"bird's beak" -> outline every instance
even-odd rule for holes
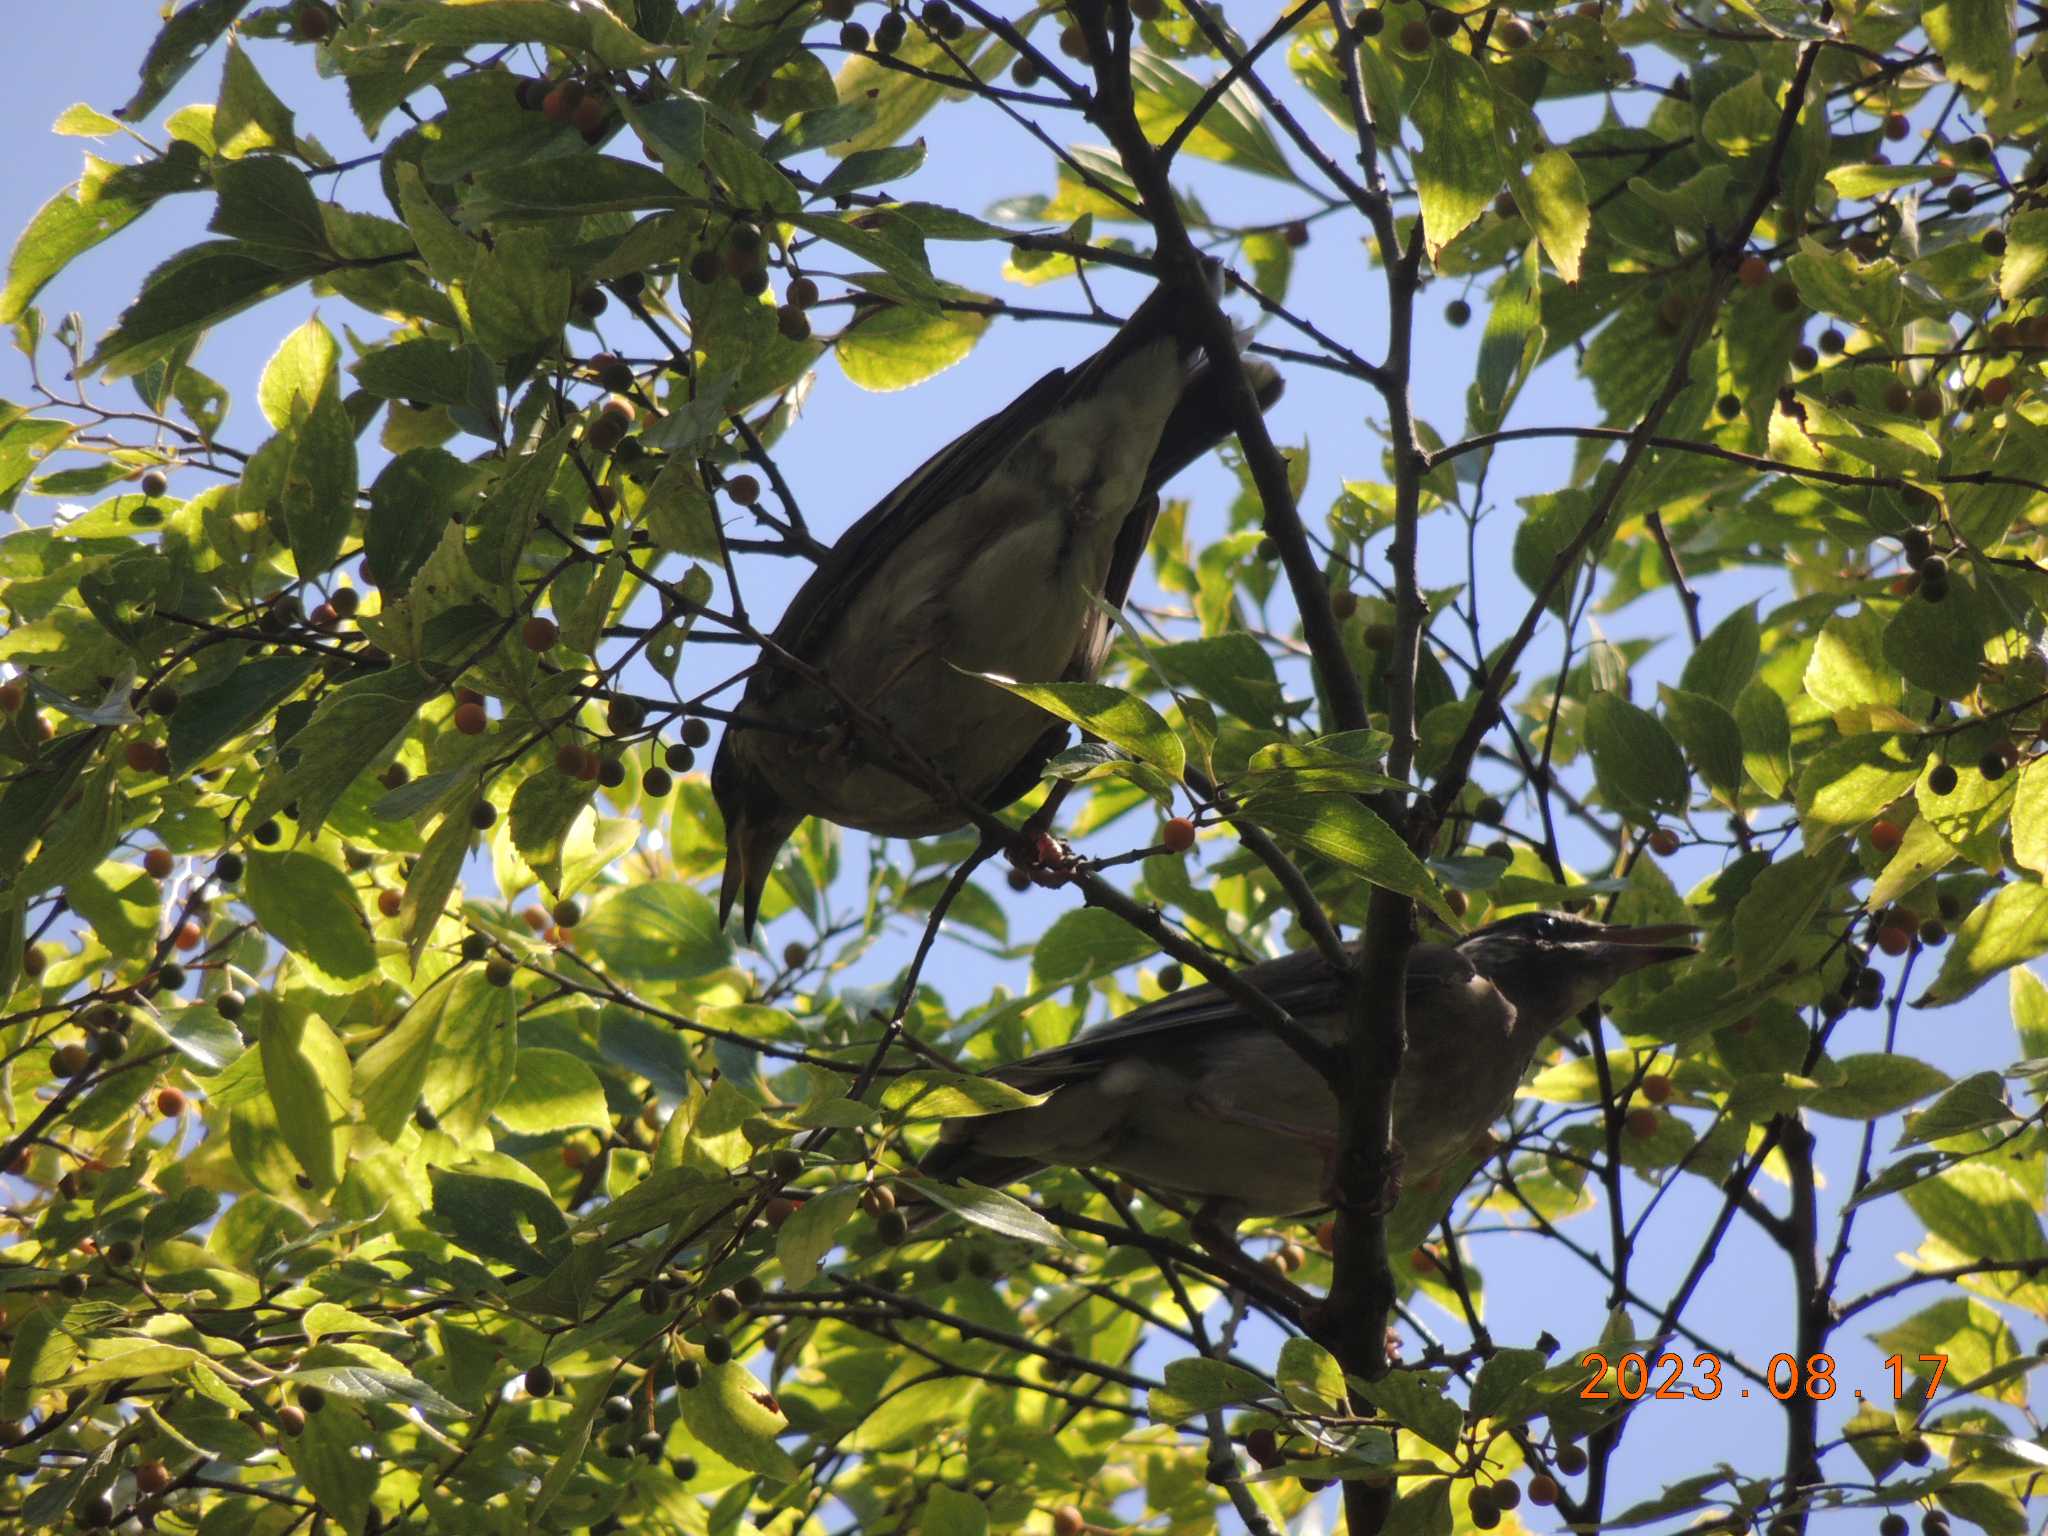
[[[738,808],[728,815],[728,851],[722,879],[719,906],[719,925],[723,929],[737,901],[741,909],[744,937],[753,939],[761,903],[777,855],[794,828],[759,819]]]
[[[1692,923],[1636,926],[1610,925],[1605,928],[1599,941],[1600,947],[1608,951],[1623,974],[1654,965],[1685,959],[1698,953],[1698,945],[1691,941],[1698,930]]]

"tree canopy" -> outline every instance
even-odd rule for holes
[[[27,216],[0,291],[26,385],[0,408],[0,1082],[0,1517],[21,1530],[838,1533],[1348,1528],[1417,1534],[1611,1523],[1799,1533],[1814,1516],[2023,1536],[2048,1448],[2029,1411],[2046,1269],[2048,990],[2025,964],[2048,950],[2048,238],[2040,7],[1997,0],[1218,7],[1195,0],[1075,0],[1007,15],[975,1],[189,0],[55,130],[90,142],[78,179]],[[724,836],[703,768],[785,593],[845,528],[811,393],[822,377],[898,396],[905,472],[934,447],[917,409],[946,368],[1039,334],[1077,359],[1156,281],[1204,324],[1323,407],[1317,436],[1238,389],[1223,471],[1170,491],[1101,679],[1024,690],[1080,735],[1023,803],[913,843],[804,824],[775,869],[758,946],[717,922]],[[1202,1248],[1183,1201],[1074,1169],[1001,1192],[914,1177],[937,1121],[1021,1102],[980,1072],[1199,980],[1309,947],[1340,963],[1352,1005],[1331,1215],[1248,1225],[1239,1259]],[[1409,945],[1537,907],[1699,928],[1699,958],[1631,977],[1551,1041],[1498,1134],[1382,1211]],[[96,315],[37,307],[71,262],[197,205],[208,224]],[[274,79],[307,55],[372,149],[337,160]],[[204,371],[202,343],[227,322],[273,327],[252,401]],[[929,143],[986,145],[980,202],[931,189]],[[1733,1461],[1690,1446],[1739,1393],[1764,1414]],[[978,862],[1059,784],[1057,837]]]

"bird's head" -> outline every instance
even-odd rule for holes
[[[777,854],[803,819],[803,812],[791,810],[763,776],[745,762],[734,744],[738,732],[729,729],[722,737],[710,777],[712,792],[725,824],[727,849],[719,902],[719,922],[723,928],[737,900],[741,908],[745,935],[752,938],[762,899]]]
[[[1510,917],[1478,929],[1456,946],[1467,959],[1515,1005],[1519,1022],[1548,1030],[1587,1006],[1625,976],[1647,967],[1689,957],[1698,951],[1689,938],[1696,930],[1688,924],[1631,927],[1601,923],[1564,913],[1536,912]]]

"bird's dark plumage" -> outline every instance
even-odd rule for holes
[[[1166,997],[990,1075],[1047,1100],[1036,1107],[947,1121],[920,1171],[935,1177],[1001,1186],[1048,1164],[1103,1167],[1162,1189],[1201,1198],[1228,1216],[1293,1214],[1327,1204],[1328,1169],[1338,1122],[1337,1101],[1318,1072],[1217,988],[1205,985]],[[1408,1053],[1394,1091],[1394,1131],[1409,1173],[1427,1175],[1457,1160],[1503,1111],[1546,1034],[1632,971],[1694,954],[1681,928],[1623,928],[1554,913],[1530,913],[1489,924],[1455,944],[1420,943],[1409,954],[1407,974]],[[1339,978],[1312,949],[1253,966],[1240,977],[1317,1035],[1334,1043],[1344,1031]]]
[[[771,638],[883,721],[902,746],[934,765],[960,795],[995,810],[1026,793],[1066,733],[1041,710],[967,673],[990,672],[1021,681],[1087,680],[1100,668],[1113,634],[1096,598],[1120,606],[1143,553],[1164,483],[1231,432],[1226,395],[1177,299],[1160,288],[1092,359],[1042,377],[1008,406],[944,447],[849,529],[792,600]],[[832,692],[766,657],[752,675],[738,714],[776,728],[728,727],[713,767],[712,787],[727,826],[721,921],[737,901],[751,933],[774,858],[806,814],[889,836],[934,836],[967,823],[957,803],[897,771],[885,744],[866,740]],[[1262,405],[1278,397],[1279,381],[1268,368],[1252,366]]]

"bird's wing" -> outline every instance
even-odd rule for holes
[[[807,659],[833,630],[849,602],[864,589],[873,570],[936,513],[977,488],[1017,442],[1050,414],[1064,393],[1070,371],[1057,367],[1034,383],[1004,409],[967,430],[939,450],[843,533],[793,598],[772,634],[778,645]]]
[[[1062,1046],[1035,1054],[992,1073],[1003,1081],[1030,1092],[1045,1092],[1089,1073],[1128,1050],[1176,1036],[1184,1042],[1205,1031],[1261,1028],[1234,1000],[1214,985],[1203,985],[1154,1001],[1088,1030]],[[1334,1014],[1341,989],[1335,972],[1316,950],[1307,949],[1243,969],[1238,977],[1309,1028],[1331,1030],[1340,1026]],[[1421,944],[1410,952],[1405,988],[1411,1022],[1427,1016],[1430,997],[1448,989],[1470,986],[1479,976],[1469,960],[1450,946]]]

